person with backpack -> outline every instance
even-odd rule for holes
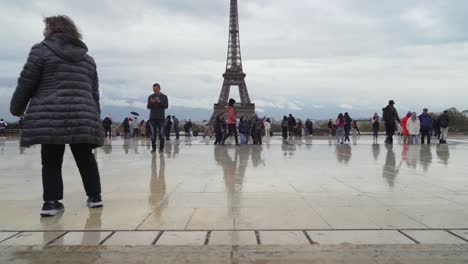
[[[395,107],[394,108],[395,103],[394,100],[390,100],[388,105],[385,108],[381,109],[383,110],[383,119],[385,123],[386,137],[387,135],[385,142],[387,144],[393,144],[393,134],[394,136],[396,129],[397,131],[397,122],[400,123],[400,119],[398,115],[398,113]]]
[[[372,126],[373,136],[374,144],[377,144],[378,142],[378,136],[380,129],[380,118],[377,113],[374,113],[374,115],[372,119]]]
[[[425,142],[425,138],[427,138],[427,144],[430,144],[431,139],[433,122],[431,117],[428,113],[428,109],[424,107],[423,112],[419,117],[418,117],[420,121],[421,127],[421,144],[424,144]]]
[[[213,123],[214,130],[215,136],[215,140],[214,145],[217,145],[221,143],[222,141],[224,128],[222,118],[222,114],[218,114],[220,115],[217,115]]]
[[[228,105],[226,109],[227,123],[228,129],[228,133],[225,134],[223,139],[220,145],[224,145],[226,140],[229,136],[234,135],[236,145],[239,145],[238,139],[237,124],[237,115],[236,111],[235,106],[236,101],[233,98],[229,99]]]
[[[112,120],[110,114],[107,115],[102,122],[105,132],[105,137],[111,138],[112,137],[112,133],[111,129],[112,125]]]
[[[349,138],[350,133],[352,120],[348,113],[349,112],[345,112],[344,117],[346,123],[344,129],[345,137],[344,141],[346,142],[346,141],[350,142],[350,136]]]
[[[336,129],[336,137],[339,145],[340,144],[344,144],[344,136],[345,132],[344,131],[346,124],[345,118],[344,117],[342,113],[340,113],[337,118],[336,123],[335,121]]]
[[[420,121],[417,116],[416,112],[413,112],[411,116],[408,120],[407,124],[407,128],[409,133],[409,144],[418,144],[418,139],[421,127],[420,126]]]
[[[0,119],[0,138],[2,139],[6,139],[6,128],[8,124],[3,120],[5,119]]]
[[[240,119],[238,128],[240,137],[240,144],[247,144],[248,130],[246,120],[245,122],[244,117],[241,117]]]
[[[441,144],[445,144],[448,142],[446,142],[448,135],[448,129],[450,120],[447,109],[439,116],[438,121],[438,122],[440,129],[440,138],[439,143]]]
[[[288,137],[288,117],[286,116],[284,116],[282,122],[281,121],[282,134],[283,140],[286,140]]]
[[[403,137],[403,143],[404,145],[409,144],[409,139],[410,135],[407,127],[407,123],[410,118],[412,115],[411,111],[410,113],[409,111],[401,120],[402,133]]]
[[[265,133],[265,137],[267,137],[267,138],[271,136],[270,134],[271,132],[271,122],[269,118],[267,118],[264,123]]]
[[[172,118],[173,122],[173,126],[176,137],[176,140],[179,140],[180,134],[179,123],[179,119],[177,118],[173,115]]]
[[[165,136],[167,141],[170,141],[170,137],[171,129],[173,124],[171,119],[171,115],[169,115],[166,117],[165,126]]]
[[[126,139],[130,137],[130,119],[127,117],[126,117],[123,122],[122,124],[124,136],[124,139]]]
[[[294,135],[294,130],[296,126],[297,125],[296,120],[292,115],[293,114],[289,114],[288,120],[288,124],[289,136],[291,139]]]

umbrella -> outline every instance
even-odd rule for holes
[[[135,112],[131,112],[132,115],[139,116],[139,113]]]

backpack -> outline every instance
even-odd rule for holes
[[[383,120],[387,121],[389,118],[389,114],[388,107],[386,107],[382,109],[383,112],[382,116]]]

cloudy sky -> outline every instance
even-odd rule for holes
[[[464,0],[419,1],[411,0],[378,1],[372,0],[293,0],[239,0],[241,43],[244,69],[247,74],[246,82],[252,99],[260,112],[278,114],[285,112],[315,118],[326,118],[340,111],[347,111],[357,116],[364,116],[380,110],[389,99],[395,99],[401,112],[426,107],[436,112],[453,106],[463,110],[468,108],[468,6]],[[160,82],[164,91],[169,97],[171,110],[189,118],[189,113],[209,113],[220,92],[226,57],[229,5],[229,0],[120,0],[82,1],[48,0],[0,0],[0,105],[0,117],[12,118],[8,113],[9,103],[19,73],[33,44],[42,41],[43,16],[65,14],[73,18],[83,32],[85,41],[98,66],[103,107],[115,111],[133,109],[143,110],[153,82]]]

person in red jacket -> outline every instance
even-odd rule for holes
[[[407,127],[407,123],[412,114],[411,112],[408,112],[406,116],[402,118],[401,122],[403,138],[403,144],[409,144],[409,131]]]
[[[228,131],[228,133],[226,133],[221,143],[223,146],[224,144],[226,139],[233,134],[234,134],[235,140],[236,145],[239,145],[238,139],[237,126],[237,114],[234,105],[236,102],[235,100],[231,98],[226,109]]]

